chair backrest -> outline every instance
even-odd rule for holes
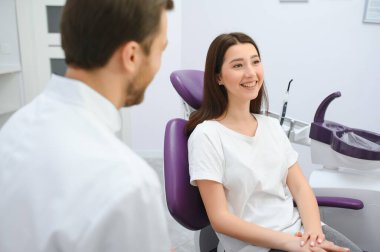
[[[178,70],[171,73],[170,78],[173,86],[177,92],[186,103],[196,110],[200,107],[203,97],[203,82],[204,72],[199,70]]]
[[[188,158],[187,137],[185,131],[186,120],[177,118],[169,121],[166,126],[164,144],[164,166],[165,188],[167,205],[170,213],[180,224],[189,229],[194,230],[198,230],[203,228],[209,224],[209,222],[198,188],[191,185],[190,182]]]
[[[198,188],[190,185],[189,167],[188,158],[187,137],[185,133],[185,128],[187,121],[183,119],[176,118],[169,121],[166,126],[164,144],[164,171],[166,199],[169,211],[175,220],[185,227],[191,230],[199,230],[209,225],[209,222]],[[182,71],[176,71],[172,73],[170,78],[174,87],[187,104],[196,109],[200,107],[203,93],[203,72],[195,70],[184,70]]]

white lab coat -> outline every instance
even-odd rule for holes
[[[120,115],[112,103],[83,83],[58,76],[53,76],[44,92],[29,104],[17,112],[4,126],[0,132],[0,252],[7,252],[86,252],[169,251],[170,246],[162,199],[162,191],[157,176],[144,160],[139,157],[116,137],[115,133],[120,129]]]

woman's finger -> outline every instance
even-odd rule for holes
[[[300,242],[301,247],[305,245],[309,239],[310,237],[310,233],[304,233],[301,238],[301,244]]]
[[[310,238],[310,246],[313,247],[316,245],[317,235],[318,234],[311,234],[309,240]]]
[[[325,240],[325,236],[322,232],[322,234],[319,234],[317,238],[317,243],[320,244]]]
[[[302,232],[299,231],[295,233],[295,236],[298,237],[302,237]]]

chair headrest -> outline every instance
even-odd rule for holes
[[[178,70],[171,73],[170,78],[173,86],[184,101],[194,109],[196,110],[200,108],[202,102],[203,96],[203,84],[204,72],[199,70]]]

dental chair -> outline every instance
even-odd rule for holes
[[[341,196],[360,199],[364,203],[364,208],[357,211],[348,211],[347,209],[331,208],[320,208],[322,220],[327,223],[332,227],[342,232],[353,241],[362,249],[372,252],[376,251],[380,251],[380,241],[378,234],[380,230],[380,134],[356,128],[351,128],[333,121],[324,120],[325,113],[330,103],[337,98],[341,96],[341,92],[334,92],[322,101],[315,114],[314,120],[311,124],[310,131],[311,146],[310,146],[312,163],[321,165],[321,168],[315,170],[310,174],[309,182],[316,195],[330,195]]]
[[[185,109],[185,119],[179,118],[173,119],[168,122],[165,129],[164,150],[164,174],[166,198],[168,208],[170,213],[175,220],[184,227],[195,232],[195,244],[196,252],[217,251],[218,239],[211,227],[198,188],[190,185],[190,179],[188,167],[188,157],[187,138],[185,131],[186,120],[194,109],[200,107],[203,95],[203,72],[195,70],[185,70],[173,73],[170,77],[174,87],[183,100]]]
[[[203,78],[204,72],[197,70],[179,70],[172,73],[170,77],[173,86],[182,99],[184,104],[185,112],[184,118],[176,118],[169,121],[166,126],[164,144],[164,172],[166,199],[168,208],[170,213],[175,220],[184,227],[190,230],[196,231],[194,239],[196,252],[224,251],[215,233],[210,225],[198,188],[190,185],[190,178],[188,168],[187,137],[185,133],[185,126],[190,113],[201,106],[203,94]],[[350,214],[363,208],[363,201],[345,197],[342,195],[338,197],[317,196],[318,206],[326,208],[336,208],[343,209]],[[293,128],[289,128],[289,136],[297,142],[297,132],[304,134],[304,123],[300,123],[292,119],[287,118]],[[272,116],[277,117],[273,113]],[[297,125],[302,127],[297,128]]]

